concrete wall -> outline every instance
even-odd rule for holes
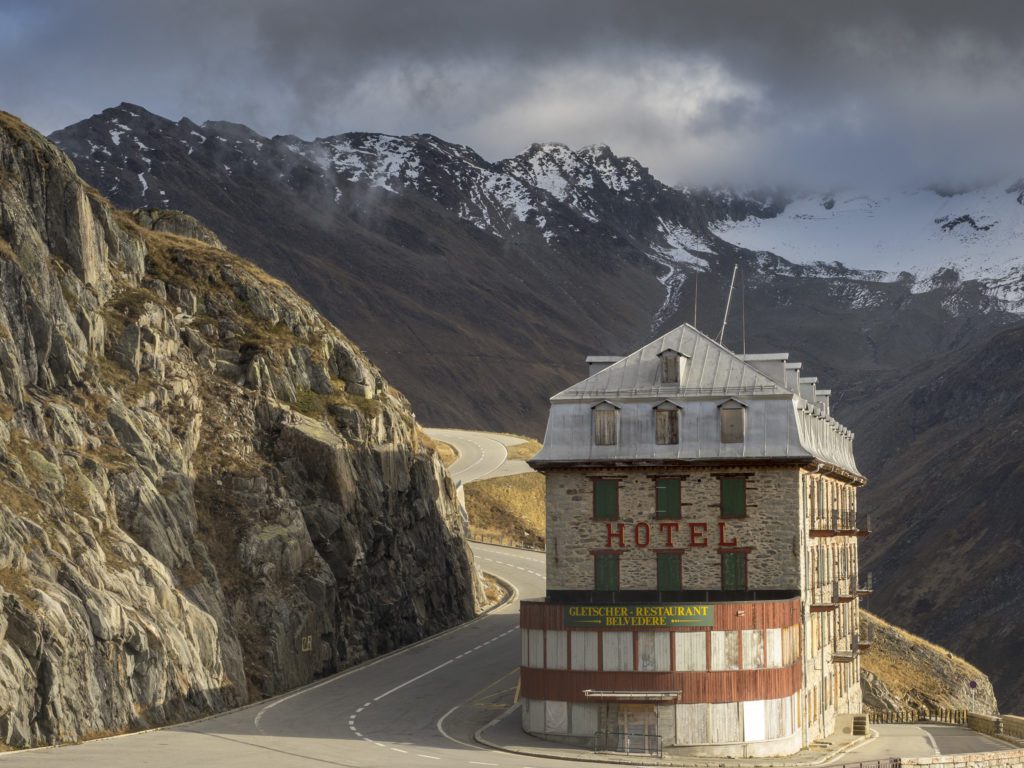
[[[661,470],[660,474],[686,473],[682,485],[682,520],[676,521],[655,521],[656,497],[655,479],[660,470],[645,468],[596,471],[574,470],[547,470],[547,586],[554,590],[589,590],[594,588],[594,550],[613,548],[624,550],[620,557],[620,588],[651,590],[657,588],[656,549],[668,548],[667,533],[658,524],[665,522],[678,522],[678,530],[672,532],[672,546],[682,549],[683,589],[721,590],[721,559],[718,551],[719,543],[735,541],[735,546],[752,548],[748,556],[748,584],[750,589],[799,589],[801,583],[799,557],[799,471],[795,468],[723,466],[712,468]],[[748,517],[740,519],[720,518],[720,493],[717,473],[751,473],[747,480]],[[593,520],[593,477],[620,477],[618,521]],[[647,546],[638,546],[634,528],[639,522],[650,527],[650,540]],[[614,534],[622,524],[623,541],[613,538],[609,547],[609,524]],[[695,541],[691,541],[690,523],[697,525]],[[724,524],[724,536],[718,525]]]

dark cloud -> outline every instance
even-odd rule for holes
[[[293,133],[309,137],[353,130],[429,132],[476,147],[487,158],[506,156],[537,140],[559,140],[574,146],[601,141],[642,160],[668,181],[691,183],[909,183],[965,180],[1024,171],[1017,148],[1024,124],[1024,6],[1017,2],[745,2],[472,0],[468,1],[182,0],[173,3],[118,0],[9,0],[0,7],[0,105],[48,132],[126,99],[166,116],[241,121],[264,133]]]

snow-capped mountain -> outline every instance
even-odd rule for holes
[[[864,329],[839,344],[849,359],[830,363],[837,371],[904,360],[907,347],[922,355],[937,344],[1007,322],[1002,309],[1019,307],[1010,214],[1013,197],[941,197],[935,193],[865,200],[853,195],[818,199],[673,188],[656,179],[641,163],[601,145],[573,149],[558,143],[536,143],[514,157],[492,163],[468,147],[425,134],[346,133],[307,141],[294,136],[265,137],[238,123],[169,120],[126,103],[55,133],[52,138],[72,157],[83,176],[122,207],[179,208],[212,225],[228,242],[301,290],[370,352],[431,419],[466,418],[466,401],[476,405],[478,424],[519,427],[525,404],[575,377],[575,357],[592,350],[629,348],[670,324],[694,319],[717,329],[733,265],[743,267],[744,290],[738,310],[758,320],[748,329],[753,340],[805,338],[808,326],[848,335],[852,311]],[[489,361],[499,356],[549,361],[544,369],[491,396],[485,383],[495,375]],[[981,244],[998,239],[984,254],[984,275],[958,262],[959,275],[920,268],[914,280],[898,273],[914,262],[928,266],[957,260],[955,244],[980,265]],[[431,365],[460,382],[466,396],[456,402]],[[908,328],[938,328],[924,347]],[[949,242],[940,260],[929,243]],[[744,322],[733,322],[728,333],[744,334]]]
[[[915,292],[924,292],[953,279],[978,281],[1015,312],[1024,309],[1024,183],[1018,181],[995,184],[969,191],[945,192],[928,189],[897,193],[846,192],[796,198],[775,216],[718,221],[712,228],[718,237],[741,248],[769,252],[795,264],[814,265],[827,272],[840,268],[859,271],[870,281],[913,280]]]

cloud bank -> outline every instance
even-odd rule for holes
[[[475,0],[471,1],[185,0],[169,3],[116,0],[10,0],[0,8],[0,104],[47,133],[123,101],[134,102],[165,116],[240,121],[265,134],[293,133],[307,138],[357,130],[404,133],[427,132],[472,146],[491,160],[511,155],[536,141],[561,141],[574,147],[600,142],[638,158],[669,184],[897,185],[931,183],[955,184],[1024,173],[1018,139],[1024,131],[1024,5],[1016,2],[743,2]]]

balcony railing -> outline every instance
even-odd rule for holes
[[[823,612],[835,610],[839,601],[838,586],[834,583],[820,586],[813,590],[811,608],[812,612]]]
[[[873,584],[872,573],[869,572],[865,584],[857,587],[857,596],[866,597],[872,594],[873,590]]]
[[[821,537],[843,535],[867,535],[858,525],[855,513],[851,510],[842,511],[837,508],[830,511],[813,515],[811,520],[810,533],[811,537]]]
[[[859,639],[858,635],[854,634],[850,643],[849,648],[843,647],[836,648],[833,653],[833,661],[839,663],[845,663],[854,661],[857,658],[859,645]]]

